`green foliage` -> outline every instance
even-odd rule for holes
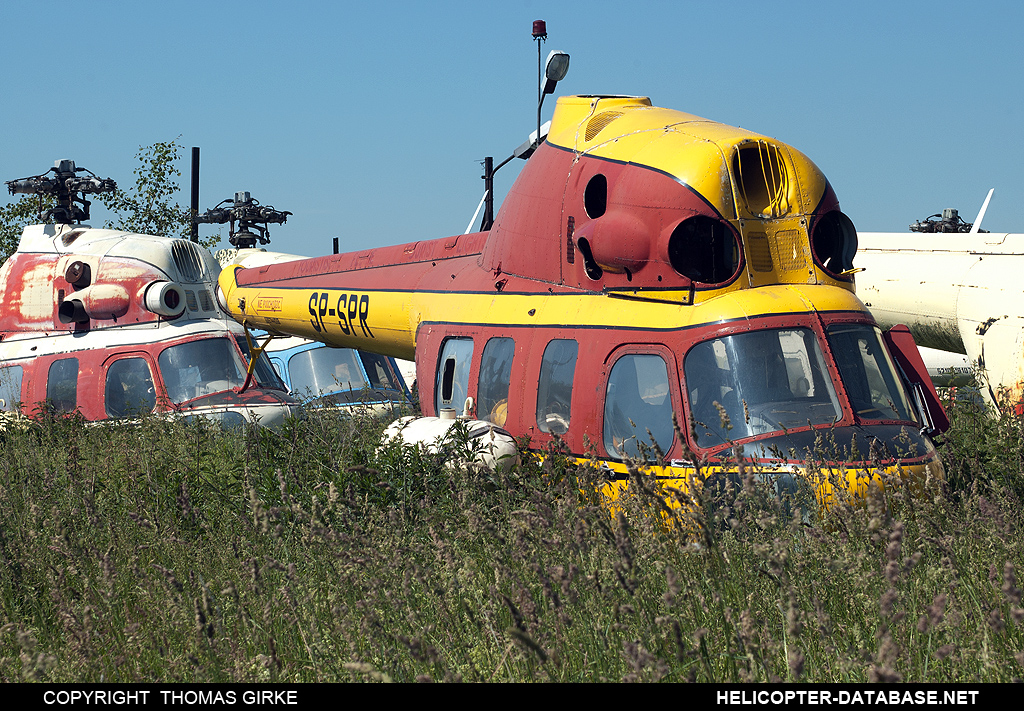
[[[21,195],[19,199],[0,208],[0,263],[6,261],[17,249],[24,226],[37,223],[41,203],[36,195]],[[44,209],[53,206],[53,199],[44,199]]]
[[[1013,407],[1006,407],[1000,412],[977,402],[962,401],[945,404],[952,425],[940,448],[948,482],[953,492],[967,496],[973,491],[1005,490],[1024,501],[1024,417],[1013,412]]]
[[[180,189],[176,179],[182,176],[176,164],[180,158],[181,147],[177,140],[167,142],[157,142],[146,147],[140,147],[136,157],[140,164],[134,171],[136,178],[134,187],[127,191],[119,187],[113,194],[101,195],[98,199],[117,217],[106,222],[105,227],[139,233],[190,238],[190,209],[172,201]]]
[[[602,483],[600,470],[553,451],[496,474],[477,471],[454,450],[436,454],[398,445],[379,447],[381,422],[326,409],[273,431],[256,428],[227,432],[204,423],[146,417],[135,423],[104,422],[87,426],[71,417],[51,417],[0,433],[0,681],[112,682],[475,681],[665,681],[934,682],[1009,681],[1024,677],[1024,608],[1015,572],[1024,564],[1020,501],[1000,478],[963,464],[955,491],[935,480],[924,492],[894,485],[824,512],[781,499],[768,476],[752,467],[678,494],[687,506],[667,512],[659,484],[633,469],[628,492],[612,511],[595,493]],[[996,427],[993,436],[1018,436]]]

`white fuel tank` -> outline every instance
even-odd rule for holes
[[[507,431],[487,421],[461,418],[456,418],[454,410],[442,411],[442,417],[423,417],[409,416],[398,419],[386,428],[382,436],[382,445],[399,437],[405,444],[422,446],[434,454],[451,442],[452,428],[458,423],[462,423],[467,431],[467,461],[494,471],[511,468],[518,463],[518,451],[515,440]]]

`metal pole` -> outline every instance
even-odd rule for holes
[[[190,238],[192,242],[198,242],[198,226],[197,217],[199,213],[199,179],[200,147],[192,147],[192,154],[191,177],[191,215]]]
[[[541,137],[541,110],[543,98],[542,89],[542,50],[541,46],[544,38],[544,36],[537,37],[538,57],[538,97],[537,120],[537,131],[536,144],[539,149]]]
[[[547,38],[546,23],[542,20],[536,20],[533,22],[532,35],[537,42],[538,52],[538,97],[536,146],[539,147],[541,136],[541,107],[543,98],[542,73],[542,43]]]
[[[493,157],[485,157],[484,162],[484,175],[482,176],[485,182],[485,208],[480,230],[485,231],[489,230],[493,224],[493,180],[494,174],[493,161]]]

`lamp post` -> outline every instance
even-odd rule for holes
[[[542,139],[541,130],[542,107],[545,96],[554,92],[557,83],[566,76],[569,64],[569,55],[564,52],[552,50],[543,65],[541,59],[542,55],[541,44],[547,37],[545,20],[534,20],[533,25],[533,38],[538,42],[538,88],[537,129],[536,134],[515,150],[513,154],[494,167],[493,157],[484,158],[484,170],[485,192],[483,214],[480,231],[489,230],[493,223],[493,175],[502,167],[514,158],[527,159],[540,144]]]
[[[540,141],[541,117],[541,106],[543,101],[542,86],[542,66],[541,62],[542,52],[542,43],[547,39],[546,24],[545,20],[534,20],[532,34],[537,43],[538,55],[538,97],[537,120],[537,140],[538,146]]]

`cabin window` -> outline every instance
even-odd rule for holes
[[[11,366],[0,368],[0,411],[4,411],[13,412],[18,410],[18,404],[22,401],[21,393],[23,377],[23,368],[19,365]]]
[[[618,359],[613,366],[608,381],[604,413],[604,442],[606,451],[611,455],[620,458],[654,459],[654,444],[666,455],[675,440],[672,422],[672,402],[667,365],[660,356],[652,354],[627,354]]]
[[[489,338],[482,354],[478,384],[478,395],[477,410],[479,419],[488,421],[503,427],[507,418],[508,401],[512,363],[515,348],[513,338]]]
[[[152,376],[148,365],[143,358],[121,358],[111,364],[107,371],[105,387],[105,407],[107,415],[114,418],[132,416],[145,412],[150,412],[156,407],[156,395]]]
[[[79,365],[78,358],[68,358],[54,361],[51,365],[48,372],[46,391],[46,399],[56,413],[73,412],[77,407],[77,384]]]
[[[229,339],[221,337],[186,342],[166,348],[159,354],[158,363],[167,391],[168,397],[173,403],[182,403],[206,395],[243,386],[245,378],[245,367],[237,349]]]
[[[698,344],[685,357],[684,372],[693,427],[699,446],[712,446],[748,437],[782,430],[836,422],[843,416],[834,385],[828,373],[817,336],[807,327],[756,331],[727,336]]]
[[[698,215],[683,221],[673,230],[668,243],[668,250],[671,266],[680,274],[696,282],[715,284],[726,281],[735,275],[740,263],[738,244],[730,227],[725,222],[702,215]]]
[[[276,357],[269,359],[271,363],[276,375],[283,380],[285,376],[285,369],[284,364],[282,359]]]
[[[268,361],[268,356],[264,353],[257,359],[254,371],[256,382],[261,388],[274,389],[285,391],[288,390]],[[251,363],[252,357],[246,338],[236,335],[235,339],[239,346],[247,363]]]
[[[361,360],[371,388],[380,391],[384,390],[402,393],[403,388],[389,358],[382,355],[358,351]]]
[[[877,329],[863,324],[834,324],[827,329],[828,337],[837,361],[841,377],[854,410],[860,419],[914,421],[905,392],[898,379],[892,362]]]
[[[560,434],[567,432],[570,425],[572,392],[574,373],[578,352],[578,342],[570,339],[557,339],[549,342],[544,352],[539,376],[537,410],[537,422],[540,429],[545,432]]]
[[[461,414],[468,394],[469,374],[473,351],[473,340],[469,338],[449,338],[444,341],[437,371],[435,405],[438,415],[443,408],[452,408]]]

